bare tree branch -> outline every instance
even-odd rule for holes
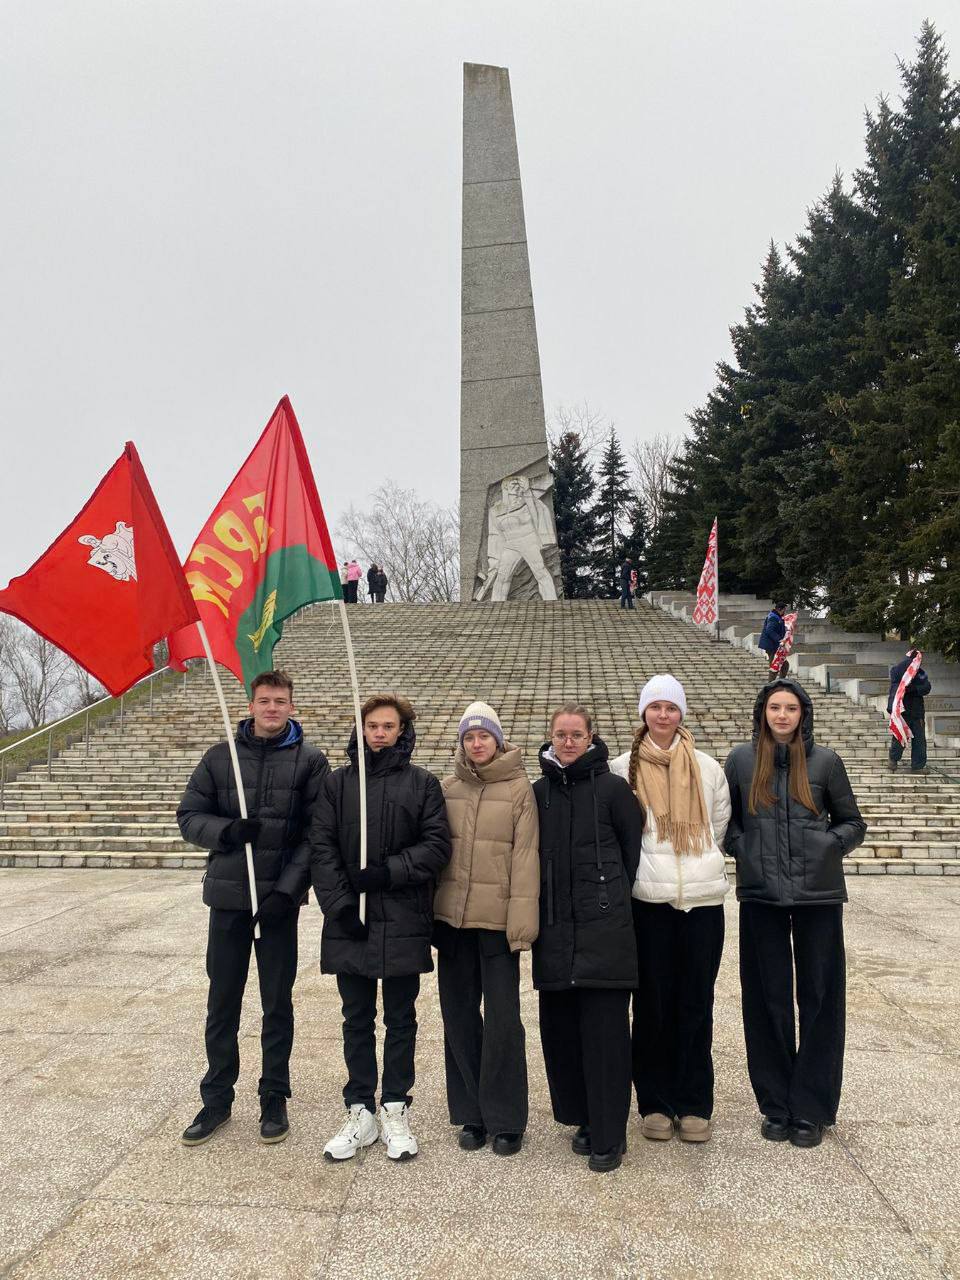
[[[6,629],[5,658],[4,666],[16,695],[22,713],[30,727],[37,728],[44,724],[69,700],[70,660],[62,651],[42,636],[28,628],[16,624]]]
[[[551,453],[555,450],[561,437],[569,433],[576,434],[579,438],[587,461],[592,466],[601,452],[614,424],[602,413],[591,408],[585,399],[579,404],[570,407],[559,405],[552,412],[547,421],[547,432]]]
[[[664,496],[670,485],[669,467],[680,451],[681,439],[664,433],[658,433],[649,438],[635,441],[629,452],[633,470],[632,483],[637,496],[643,503],[648,519],[651,534],[657,530],[662,515]]]

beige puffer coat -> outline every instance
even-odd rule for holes
[[[504,750],[485,766],[474,766],[466,758],[462,745],[456,751],[453,773],[442,780],[453,847],[452,858],[442,872],[434,903],[434,918],[456,928],[472,928],[505,931],[511,951],[528,950],[537,937],[539,925],[539,819],[533,792],[525,771],[520,749],[505,741]]]

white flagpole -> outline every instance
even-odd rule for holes
[[[225,733],[233,767],[241,818],[248,818],[244,789],[240,769],[233,728],[230,719],[222,686],[217,668],[203,623],[198,618],[197,627],[205,652],[218,698],[224,724]],[[252,845],[248,841],[245,846],[252,915],[256,917],[259,907],[257,897]],[[254,926],[254,937],[259,939],[261,935],[259,923]]]
[[[360,815],[360,869],[364,869],[367,864],[367,801],[365,780],[365,747],[359,690],[353,646],[345,604],[342,597],[339,602],[340,614],[346,645],[352,688],[357,739],[357,751]],[[365,922],[366,906],[366,893],[359,896],[359,915],[361,922]]]

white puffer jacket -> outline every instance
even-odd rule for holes
[[[633,891],[634,898],[651,903],[668,903],[678,909],[688,911],[695,907],[719,905],[729,889],[721,846],[731,813],[731,802],[728,784],[722,766],[708,755],[696,749],[695,754],[700,771],[705,803],[711,818],[712,846],[701,854],[677,855],[670,841],[658,841],[653,813],[648,810],[642,840],[641,859]],[[628,779],[630,754],[626,752],[610,762],[611,771]],[[676,738],[670,749],[674,750],[679,742]]]

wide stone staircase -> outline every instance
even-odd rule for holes
[[[753,702],[766,670],[757,655],[711,638],[645,601],[626,613],[607,601],[366,606],[349,609],[362,696],[381,689],[401,689],[418,710],[416,761],[442,775],[448,766],[465,704],[479,697],[497,707],[509,738],[524,749],[532,776],[551,707],[572,697],[591,705],[611,754],[628,749],[636,722],[637,691],[651,674],[671,670],[685,685],[690,711],[687,722],[701,748],[723,760],[730,748],[750,735]],[[210,677],[195,667],[175,692],[151,707],[143,702],[112,727],[6,783],[0,806],[0,866],[204,867],[203,853],[181,842],[174,815],[184,784],[203,751],[223,734]],[[925,776],[886,771],[887,730],[879,712],[812,685],[817,737],[841,752],[869,827],[867,842],[846,862],[849,873],[960,874],[960,759],[955,748],[936,748]],[[341,764],[353,717],[346,657],[337,607],[320,604],[289,623],[274,658],[296,680],[295,700],[307,734],[326,751],[333,765]],[[235,720],[245,714],[245,694],[228,676],[228,699]]]

